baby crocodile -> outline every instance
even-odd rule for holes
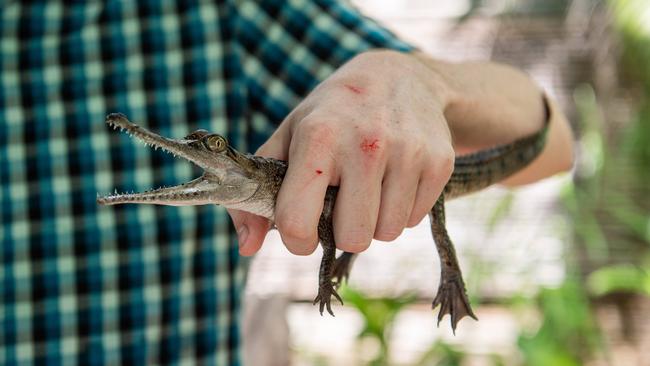
[[[143,193],[115,194],[97,198],[98,204],[107,205],[130,203],[172,205],[189,205],[218,204],[228,208],[243,210],[273,220],[276,198],[287,169],[286,161],[239,153],[223,137],[200,129],[180,139],[166,138],[130,122],[123,114],[115,113],[107,116],[106,123],[115,128],[123,130],[155,149],[159,148],[190,161],[204,170],[203,175],[189,182],[175,186],[151,190]],[[439,305],[438,325],[445,314],[450,314],[452,328],[455,332],[458,321],[465,316],[477,319],[470,306],[461,272],[453,246],[445,227],[444,201],[485,188],[519,171],[537,157],[544,147],[550,111],[545,97],[546,125],[538,132],[510,143],[456,158],[453,173],[442,193],[430,212],[431,229],[441,262],[441,276],[438,291],[433,303],[433,308]],[[319,303],[320,314],[325,308],[333,316],[330,303],[332,295],[342,303],[335,289],[348,275],[355,254],[344,252],[339,258],[335,258],[336,248],[332,225],[332,216],[338,188],[330,185],[326,192],[323,210],[319,220],[318,233],[323,250],[323,257],[320,265],[318,294],[313,303]]]

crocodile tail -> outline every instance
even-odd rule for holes
[[[445,195],[450,198],[474,192],[487,187],[500,181],[523,169],[539,155],[545,146],[551,115],[551,110],[546,95],[543,95],[545,114],[545,124],[543,128],[533,134],[508,144],[501,145],[474,153],[457,157],[455,162],[454,171],[444,190]]]

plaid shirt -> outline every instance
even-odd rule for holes
[[[132,364],[204,361],[209,364],[240,364],[238,319],[246,264],[238,256],[236,240],[224,210],[213,206],[173,207],[138,205],[99,207],[95,201],[98,192],[141,190],[188,181],[197,174],[189,164],[135,143],[124,135],[111,130],[103,123],[105,114],[117,111],[165,136],[182,136],[200,127],[225,135],[241,149],[251,151],[261,144],[295,105],[319,82],[352,56],[370,48],[411,48],[343,2],[322,1],[116,1],[83,1],[70,6],[52,0],[41,4],[16,1],[0,2],[0,284],[0,364]]]

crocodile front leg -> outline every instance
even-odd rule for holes
[[[446,230],[445,220],[444,196],[442,194],[430,212],[431,225],[431,229],[441,263],[441,274],[438,292],[432,304],[433,309],[440,304],[438,319],[438,325],[445,314],[451,315],[451,324],[454,334],[458,321],[465,316],[469,316],[478,321],[472,310],[466,294],[465,286],[462,275],[456,256],[455,250]]]

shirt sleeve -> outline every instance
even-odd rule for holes
[[[305,1],[301,0],[240,0],[236,6],[237,17],[234,35],[239,48],[244,76],[246,80],[249,105],[253,132],[263,135],[269,134],[309,91],[349,59],[366,50],[381,48],[407,52],[415,48],[398,38],[375,21],[362,15],[357,9],[344,1],[322,0]]]

